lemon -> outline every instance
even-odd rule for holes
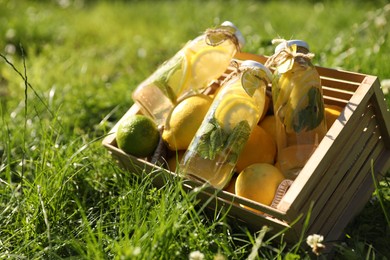
[[[271,104],[271,100],[269,96],[267,95],[265,95],[264,108],[259,121],[262,121],[267,115]]]
[[[127,153],[139,157],[143,157],[150,156],[154,151],[158,144],[159,140],[159,132],[157,126],[152,119],[146,116],[142,115],[130,115],[119,123],[116,135],[116,140],[118,147]]]
[[[259,122],[259,126],[263,128],[267,133],[271,135],[274,141],[276,142],[277,138],[276,133],[276,120],[274,115],[267,115]]]
[[[329,129],[337,119],[340,115],[343,108],[335,105],[325,105],[325,115],[327,124],[327,128]]]
[[[166,121],[163,133],[162,134],[162,138],[166,143],[170,150],[186,150],[195,135],[196,132],[200,126],[212,102],[212,98],[207,95],[201,94],[197,94],[185,98],[178,103],[172,110]]]
[[[236,80],[236,81],[229,85],[229,87],[221,87],[216,90],[216,93],[219,95],[215,95],[215,97],[220,96],[232,96],[230,95],[238,96],[249,99],[248,95],[242,86],[240,82],[241,81]],[[222,89],[224,90],[221,90]]]
[[[236,166],[236,171],[240,172],[245,168],[250,165],[257,163],[265,163],[274,164],[277,149],[276,144],[272,136],[265,131],[264,129],[257,125],[256,125],[252,131],[247,142],[244,147],[238,159]]]
[[[222,75],[225,71],[230,63],[231,59],[230,55],[227,51],[222,48],[209,46],[196,53],[192,58],[192,63],[191,74],[193,82],[193,86],[197,88],[201,88],[206,87],[211,80],[216,79],[215,75]]]
[[[233,194],[237,193],[235,191],[235,184],[237,179],[237,175],[235,175],[237,174],[233,175],[229,182],[223,189],[224,190]]]
[[[174,91],[179,96],[180,96],[186,87],[190,78],[189,72],[188,69],[188,62],[189,64],[187,57],[183,54],[180,67],[175,70],[169,78],[168,80],[168,84]]]
[[[168,170],[172,171],[170,172],[175,172],[180,162],[184,155],[185,151],[180,150],[182,151],[177,151],[177,153],[176,153],[167,160]]]
[[[237,195],[269,206],[273,200],[279,185],[284,179],[284,176],[280,170],[274,166],[270,164],[264,163],[257,163],[249,166],[239,173],[235,185],[235,190]]]

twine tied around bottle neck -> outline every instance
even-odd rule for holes
[[[233,69],[232,72],[230,72],[223,80],[222,82],[221,80],[220,87],[223,86],[223,85],[234,77],[238,75],[241,72],[239,67],[239,63],[236,61],[235,60],[231,60],[230,65]]]
[[[240,65],[237,61],[233,60],[232,60],[230,64],[231,67],[233,67],[233,71],[226,76],[224,80],[220,83],[220,86],[222,86],[226,84],[226,82],[230,81],[232,78],[244,73],[248,71],[251,71],[256,70],[252,67],[240,67]],[[261,78],[262,82],[263,80],[266,86],[269,83],[264,78]]]
[[[305,61],[310,60],[314,57],[314,54],[307,51],[308,52],[294,52],[288,45],[288,41],[284,39],[273,39],[271,44],[279,44],[283,43],[285,46],[279,51],[269,57],[265,64],[266,67],[274,69],[285,62],[286,61],[290,59],[293,59],[301,63],[300,61],[305,60]]]
[[[238,52],[240,51],[240,46],[238,38],[236,36],[233,28],[226,26],[219,26],[221,27],[214,28],[210,28],[205,31],[205,43],[211,46],[217,46],[223,43],[224,41],[229,40],[234,44]]]

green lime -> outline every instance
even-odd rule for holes
[[[158,144],[159,140],[159,132],[157,126],[152,119],[143,115],[131,115],[123,120],[118,126],[116,138],[117,144],[120,149],[129,154],[139,157],[144,157],[152,155]]]

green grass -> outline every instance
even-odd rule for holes
[[[319,3],[308,1],[188,1],[16,1],[0,0],[0,116],[0,258],[57,259],[67,258],[82,259],[187,259],[191,252],[199,250],[209,259],[221,254],[231,259],[243,259],[255,252],[263,259],[283,259],[295,256],[301,259],[314,257],[306,248],[295,246],[306,242],[298,240],[296,245],[287,245],[280,235],[271,241],[261,237],[265,231],[254,234],[243,228],[231,228],[223,211],[211,215],[203,214],[196,200],[196,192],[187,193],[183,191],[177,180],[168,180],[162,189],[153,188],[151,179],[158,173],[154,172],[138,176],[119,168],[101,145],[102,138],[132,104],[131,91],[163,61],[171,56],[187,41],[208,27],[230,19],[241,29],[247,41],[244,51],[260,54],[272,53],[271,39],[278,37],[307,39],[316,55],[313,62],[325,66],[376,75],[382,80],[390,78],[389,4],[385,7],[385,1],[326,1]],[[388,220],[390,205],[390,186],[388,180],[379,183],[371,201],[346,229],[348,236],[343,243],[338,244],[338,259],[352,259],[367,258],[389,259],[390,226]],[[70,3],[64,7],[58,3]]]

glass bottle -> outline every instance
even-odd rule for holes
[[[191,92],[196,92],[207,87],[207,84],[218,78],[224,73],[231,61],[234,55],[243,47],[244,41],[242,34],[233,23],[226,21],[219,26],[212,29],[208,29],[202,34],[196,38],[190,41],[178,52],[170,59],[162,64],[156,71],[136,88],[132,95],[133,100],[139,105],[143,113],[152,117],[158,125],[163,125],[168,113],[174,106],[179,98]]]
[[[284,174],[286,178],[294,180],[297,176],[326,133],[327,129],[324,110],[324,105],[321,81],[318,73],[311,60],[314,55],[309,52],[309,46],[305,41],[297,40],[292,40],[288,41],[282,41],[275,49],[275,53],[267,61],[266,66],[274,68],[274,77],[272,85],[272,92],[273,106],[275,118],[278,153],[277,165]]]
[[[253,127],[257,124],[264,109],[267,84],[271,82],[272,73],[260,63],[249,60],[243,62],[239,68],[228,76],[217,93],[201,125],[180,162],[180,170],[184,175],[209,182],[213,186],[217,188],[222,189],[230,180],[239,156],[248,139]]]

